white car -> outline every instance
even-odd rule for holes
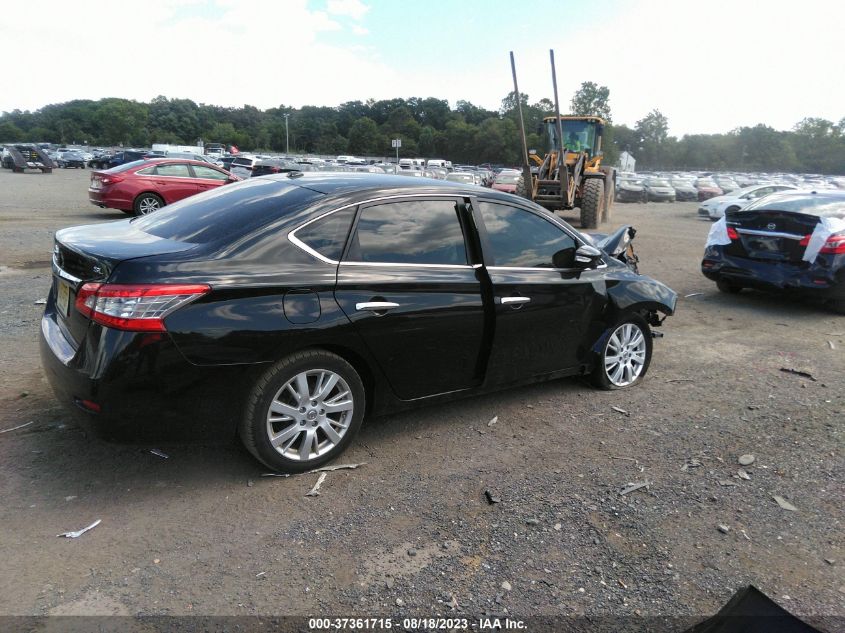
[[[757,199],[778,191],[798,189],[790,185],[769,183],[742,188],[727,194],[711,198],[701,203],[697,213],[714,221],[723,217],[728,210],[732,211],[741,209]]]

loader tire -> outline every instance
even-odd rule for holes
[[[525,182],[524,176],[520,176],[517,181],[515,191],[515,195],[527,199],[532,199],[528,196],[527,189]]]
[[[594,229],[598,227],[605,204],[605,184],[603,179],[591,178],[585,182],[581,201],[580,216],[581,229]]]

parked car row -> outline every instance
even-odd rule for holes
[[[615,197],[618,202],[677,201],[698,201],[703,203],[711,199],[723,200],[723,196],[735,197],[742,191],[743,195],[748,193],[750,187],[763,185],[776,188],[767,192],[776,191],[778,187],[822,190],[827,189],[845,189],[845,178],[787,174],[717,174],[674,172],[648,173],[618,172]],[[711,209],[713,205],[702,205],[699,212],[703,215],[708,215],[705,209]]]

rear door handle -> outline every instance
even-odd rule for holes
[[[399,307],[398,303],[379,301],[368,302],[356,303],[356,311],[373,311],[375,312],[384,311]]]
[[[500,297],[500,304],[505,305],[512,304],[510,305],[524,304],[529,302],[532,300],[528,297]]]

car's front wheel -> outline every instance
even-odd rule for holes
[[[365,411],[365,391],[360,377],[352,366],[337,355],[321,350],[310,350],[291,355],[279,362],[258,379],[248,398],[245,414],[240,426],[240,436],[247,449],[260,461],[274,470],[286,472],[304,472],[317,467],[333,459],[345,450],[360,427]]]
[[[136,198],[133,206],[136,217],[137,216],[145,215],[156,211],[164,206],[164,200],[159,196],[152,193],[144,193]]]
[[[592,375],[593,382],[597,387],[608,390],[627,388],[639,383],[645,375],[649,367],[652,353],[652,340],[650,328],[639,315],[627,315],[606,331],[598,361]]]

